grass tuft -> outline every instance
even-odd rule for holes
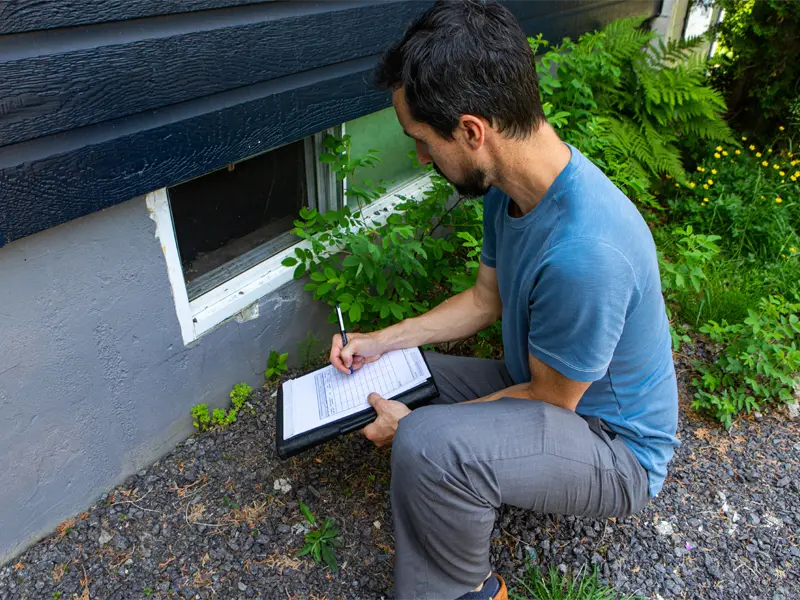
[[[596,569],[590,574],[583,569],[572,575],[562,574],[556,569],[551,567],[546,575],[542,573],[538,566],[529,563],[523,578],[515,578],[518,585],[510,587],[509,598],[513,600],[645,600],[641,597],[635,596],[620,595],[610,587],[600,583]]]

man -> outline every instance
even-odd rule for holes
[[[371,334],[351,334],[346,348],[337,334],[331,350],[331,364],[346,374],[392,350],[470,337],[502,317],[504,362],[429,354],[428,359],[441,393],[440,403],[411,412],[401,403],[370,395],[379,417],[362,432],[378,445],[393,443],[391,496],[396,537],[395,588],[398,599],[506,599],[506,586],[489,564],[489,545],[497,508],[503,503],[548,513],[596,517],[626,516],[643,508],[662,486],[677,439],[677,389],[654,241],[636,207],[578,149],[564,144],[544,118],[532,56],[524,34],[509,11],[493,1],[437,2],[384,57],[378,70],[382,85],[391,90],[398,121],[416,142],[418,161],[431,164],[463,194],[484,195],[484,243],[476,285],[423,315]]]

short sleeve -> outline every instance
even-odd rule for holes
[[[497,233],[496,229],[497,217],[499,209],[502,204],[502,192],[495,188],[491,188],[484,197],[483,204],[483,242],[480,260],[484,265],[494,268],[496,267],[496,247]]]
[[[531,354],[563,375],[575,381],[590,382],[598,380],[605,375],[621,336],[626,319],[640,298],[634,271],[629,261],[618,249],[599,240],[582,239],[562,242],[548,251],[543,258],[530,298],[530,325],[528,346]]]

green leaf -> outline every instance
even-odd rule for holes
[[[299,264],[295,270],[293,275],[294,279],[298,279],[302,277],[305,273],[306,269],[304,264]]]
[[[302,548],[297,554],[296,556],[299,557],[305,556],[311,552],[313,545],[313,544],[306,543]]]
[[[310,274],[310,278],[314,281],[319,282],[323,282],[328,281],[326,277],[323,273],[316,271]]]
[[[361,257],[352,254],[344,258],[342,264],[346,267],[353,267],[359,265],[362,261]]]
[[[336,162],[336,158],[334,155],[327,153],[323,153],[320,157],[320,162],[329,164],[332,163]]]
[[[307,520],[312,526],[316,526],[316,521],[313,514],[308,506],[301,500],[299,503],[300,510]]]
[[[288,257],[283,260],[281,264],[284,266],[288,267],[292,267],[296,265],[297,264],[297,260],[292,257]]]
[[[362,312],[362,306],[357,303],[351,306],[349,312],[349,318],[351,323],[358,323],[360,320]]]
[[[326,565],[334,572],[338,570],[338,566],[334,552],[329,548],[327,544],[322,544],[321,549],[322,557]]]

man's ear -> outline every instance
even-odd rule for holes
[[[469,146],[472,150],[477,150],[481,148],[485,142],[488,124],[486,120],[473,115],[462,115],[460,119],[458,129],[465,144]]]

